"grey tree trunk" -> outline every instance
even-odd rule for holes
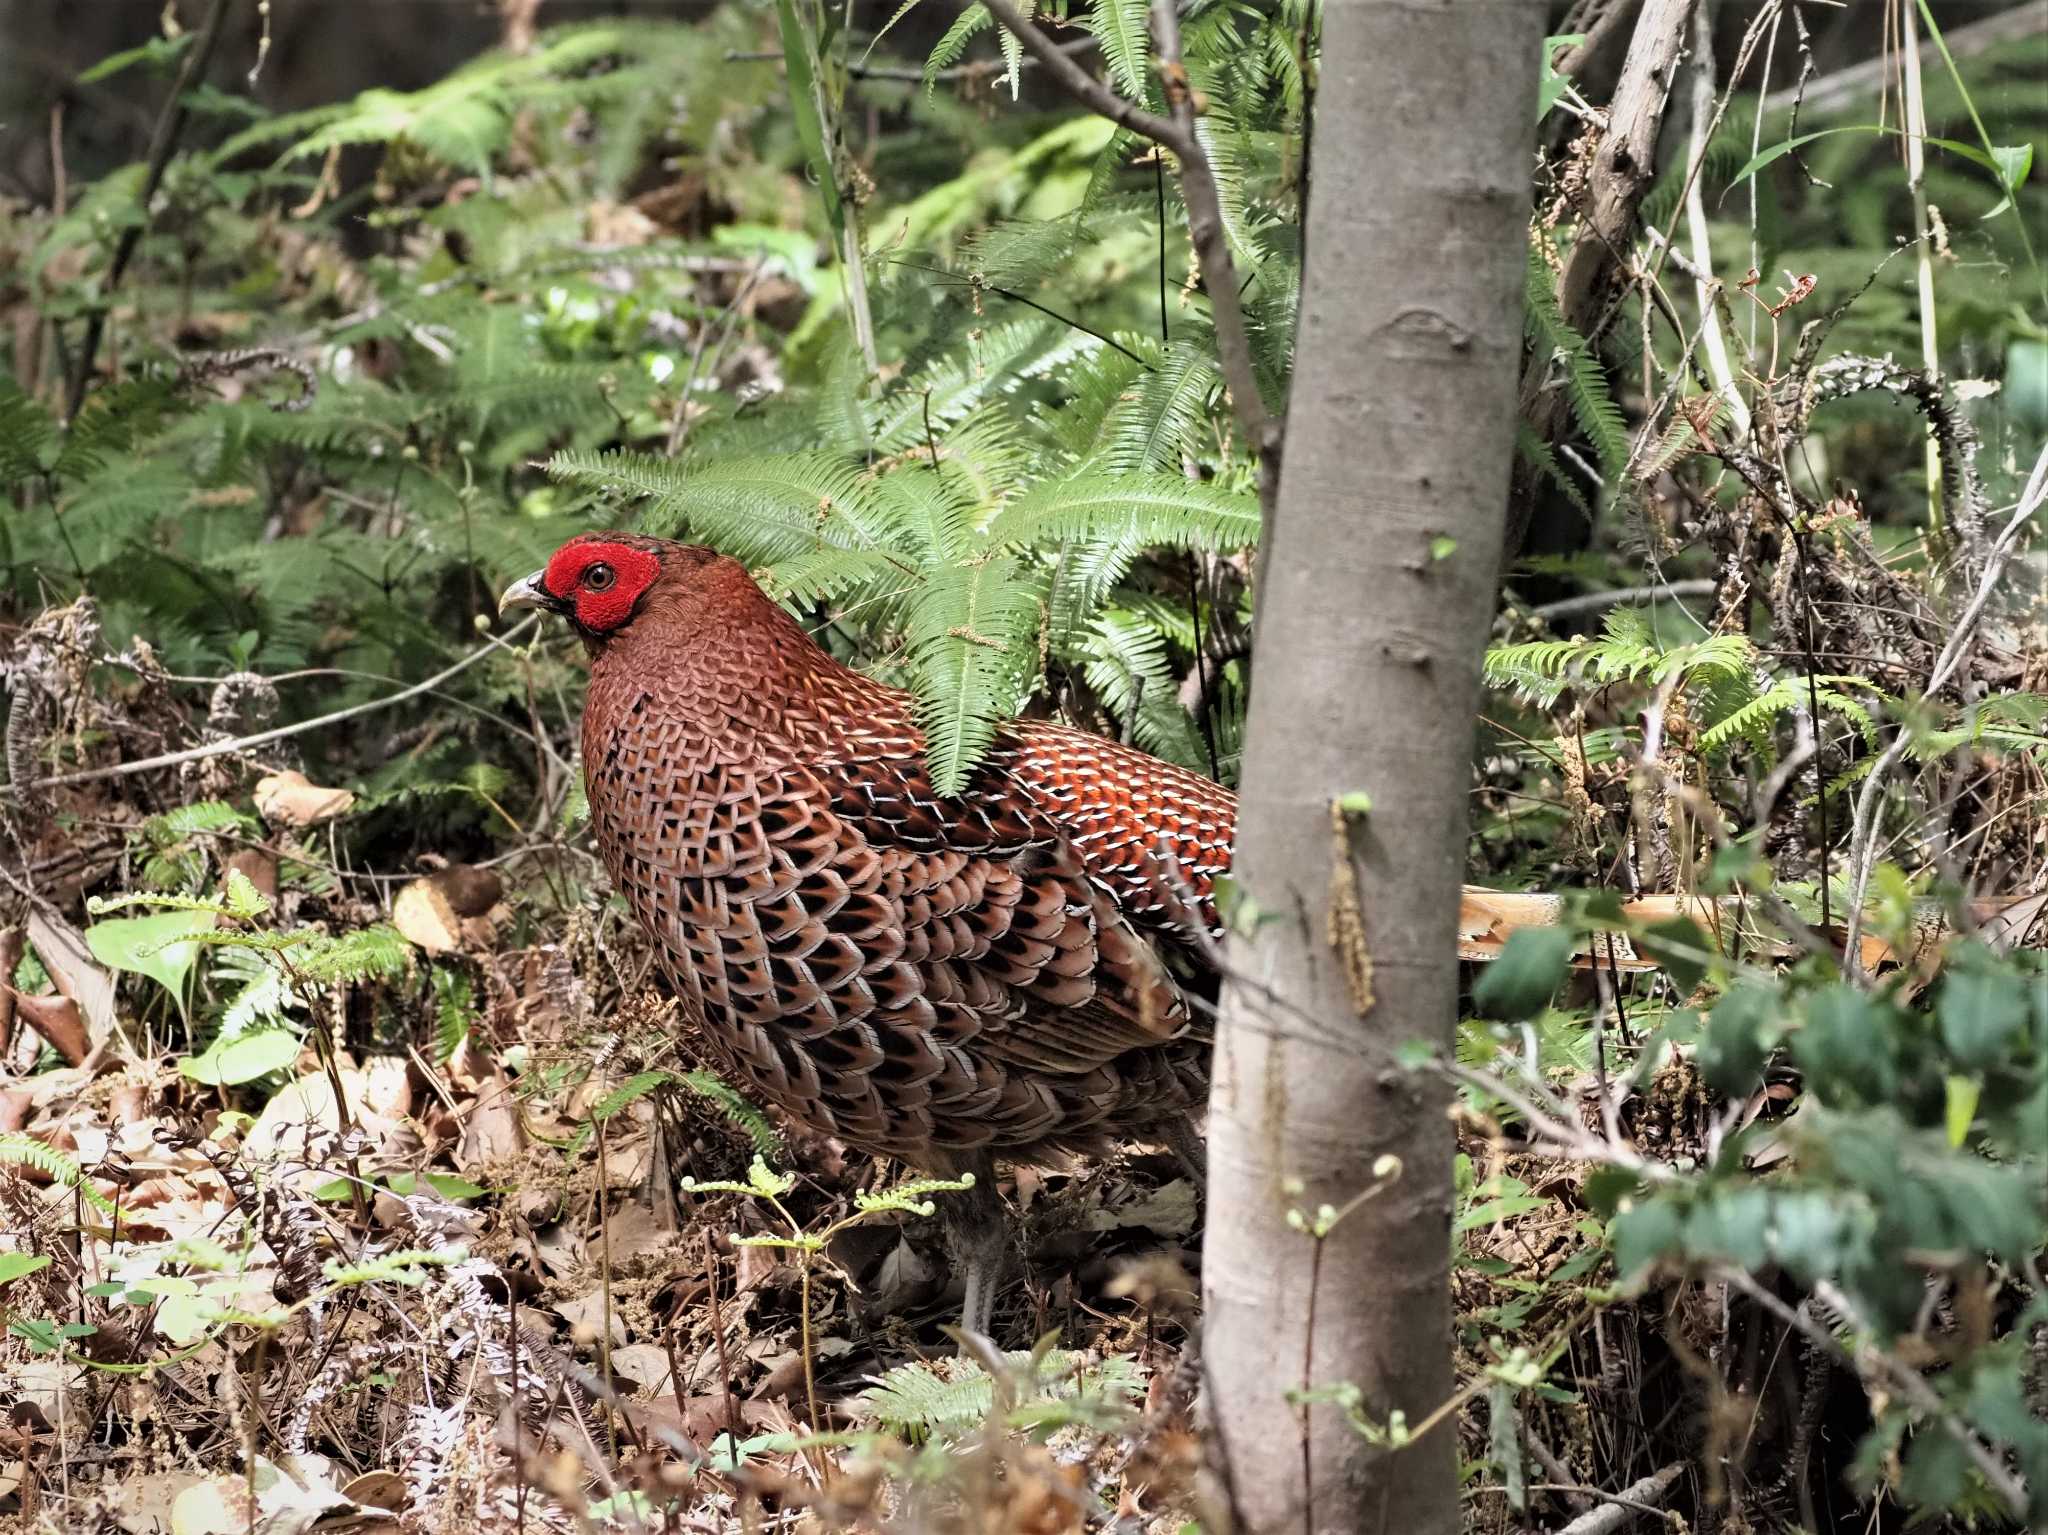
[[[1524,0],[1328,0],[1312,148],[1304,291],[1275,522],[1261,557],[1255,669],[1234,878],[1265,919],[1234,939],[1211,1100],[1205,1347],[1212,1418],[1244,1532],[1365,1530],[1430,1535],[1458,1528],[1454,1413],[1408,1449],[1376,1448],[1333,1402],[1297,1409],[1289,1390],[1351,1383],[1367,1419],[1418,1427],[1453,1394],[1448,1276],[1452,1144],[1445,1091],[1395,1062],[1404,1042],[1452,1043],[1456,996],[1455,926],[1462,875],[1479,660],[1493,604],[1514,428],[1536,79],[1544,8]],[[1402,1170],[1319,1241],[1288,1224],[1288,1208],[1342,1207],[1370,1188],[1386,1156]],[[1363,790],[1371,811],[1344,814],[1333,802]]]

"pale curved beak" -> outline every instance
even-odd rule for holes
[[[513,608],[537,608],[550,611],[558,610],[561,604],[546,589],[543,583],[544,572],[537,571],[507,587],[497,600],[500,617]]]

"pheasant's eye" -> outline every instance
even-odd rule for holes
[[[582,583],[587,590],[600,593],[611,589],[616,581],[616,573],[610,565],[603,563],[595,563],[588,567],[584,573]]]

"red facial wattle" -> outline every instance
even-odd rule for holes
[[[624,623],[661,568],[656,555],[620,542],[576,542],[561,547],[549,562],[541,582],[551,596],[572,603],[576,622],[590,633],[604,634]],[[612,584],[602,590],[594,589],[586,580],[593,566],[608,566],[613,574]]]

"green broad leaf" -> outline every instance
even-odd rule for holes
[[[351,1196],[351,1191],[354,1186],[352,1180],[345,1178],[338,1178],[313,1188],[310,1195],[313,1199],[324,1202],[338,1202],[348,1200]]]
[[[1768,1227],[1772,1196],[1761,1187],[1736,1188],[1694,1203],[1684,1224],[1684,1248],[1689,1254],[1720,1259],[1746,1271],[1762,1267],[1768,1256]]]
[[[213,1086],[235,1086],[288,1068],[298,1056],[301,1044],[299,1034],[287,1029],[261,1029],[216,1042],[200,1055],[181,1059],[179,1071],[193,1080]]]
[[[1372,799],[1369,793],[1362,791],[1351,791],[1337,797],[1335,802],[1338,810],[1345,815],[1365,815],[1372,809]]]
[[[182,1296],[196,1296],[201,1292],[196,1281],[180,1276],[158,1276],[141,1277],[129,1282],[128,1288],[143,1294],[161,1297]]]
[[[1680,993],[1690,993],[1706,975],[1708,956],[1716,952],[1716,947],[1699,925],[1690,917],[1679,915],[1648,926],[1637,937],[1638,945],[1667,972]]]
[[[84,935],[94,957],[109,968],[148,976],[164,988],[184,1011],[184,989],[197,957],[199,945],[188,940],[215,927],[219,918],[211,911],[170,910],[148,916],[111,919],[93,924]]]
[[[1942,983],[1936,1010],[1943,1043],[1959,1064],[1971,1070],[1984,1070],[2000,1064],[2006,1058],[2012,1038],[2026,1027],[2029,1014],[2027,986],[2017,973],[1976,954],[1960,958]]]
[[[1583,1248],[1552,1271],[1545,1279],[1546,1286],[1560,1286],[1576,1283],[1594,1268],[1604,1257],[1603,1249],[1596,1240],[1595,1245]]]
[[[23,1339],[33,1351],[43,1354],[54,1354],[62,1348],[62,1341],[55,1323],[47,1320],[33,1319],[15,1316],[8,1319],[8,1332]]]
[[[401,1196],[415,1195],[422,1184],[445,1199],[464,1199],[482,1197],[487,1191],[483,1187],[455,1175],[431,1172],[419,1173],[402,1172],[392,1174],[385,1182],[392,1192]]]
[[[1611,1247],[1620,1281],[1625,1286],[1640,1281],[1658,1260],[1681,1249],[1686,1222],[1683,1209],[1669,1199],[1654,1199],[1617,1214],[1609,1229]]]
[[[1759,888],[1769,885],[1772,868],[1749,839],[1737,839],[1715,851],[1703,886],[1709,894],[1725,893],[1744,886]]]
[[[1540,123],[1556,105],[1570,87],[1570,78],[1558,72],[1553,62],[1560,49],[1577,46],[1585,41],[1586,33],[1550,35],[1543,40],[1537,119]]]
[[[1395,1053],[1396,1063],[1403,1071],[1415,1071],[1427,1069],[1438,1057],[1437,1045],[1425,1039],[1412,1038],[1399,1045]]]
[[[1889,1102],[1897,1093],[1899,1084],[1896,1019],[1889,1007],[1845,984],[1836,983],[1814,993],[1808,1001],[1805,1020],[1792,1039],[1793,1054],[1813,1090],[1831,1105],[1858,1098],[1867,1103]]]
[[[1643,1187],[1642,1181],[1637,1174],[1625,1168],[1607,1166],[1593,1169],[1583,1180],[1582,1193],[1589,1207],[1603,1217],[1612,1217],[1625,1199],[1639,1195]]]
[[[217,1300],[196,1293],[167,1296],[156,1310],[154,1322],[155,1330],[174,1345],[183,1346],[196,1342],[219,1316],[221,1308]]]
[[[1963,1498],[1968,1483],[1970,1462],[1961,1443],[1937,1424],[1926,1424],[1913,1434],[1905,1449],[1899,1483],[1900,1495],[1911,1504],[1932,1509],[1946,1510]]]
[[[1982,1090],[1981,1080],[1973,1076],[1951,1075],[1946,1078],[1944,1116],[1948,1145],[1956,1150],[1962,1147],[1974,1121]]]
[[[1768,1239],[1771,1255],[1804,1284],[1840,1270],[1855,1227],[1850,1204],[1833,1191],[1799,1190],[1778,1195],[1771,1204]]]
[[[2015,146],[1994,146],[1988,151],[1992,165],[2009,194],[2014,194],[2029,176],[2034,155],[2034,145],[2029,143]]]
[[[1507,1022],[1521,1022],[1536,1015],[1548,1004],[1563,978],[1577,942],[1573,931],[1560,927],[1527,927],[1511,932],[1499,958],[1490,964],[1474,988],[1474,1001],[1483,1016]]]
[[[34,1255],[13,1251],[0,1252],[0,1285],[5,1285],[49,1266],[53,1259],[46,1255]]]
[[[1755,1087],[1765,1065],[1782,1032],[1781,1003],[1773,990],[1752,981],[1735,985],[1715,1006],[1696,1050],[1696,1063],[1709,1087],[1726,1098],[1748,1093]]]
[[[1547,1198],[1533,1195],[1521,1194],[1488,1199],[1471,1207],[1460,1215],[1454,1223],[1454,1233],[1460,1233],[1485,1227],[1545,1208],[1552,1202]]]

